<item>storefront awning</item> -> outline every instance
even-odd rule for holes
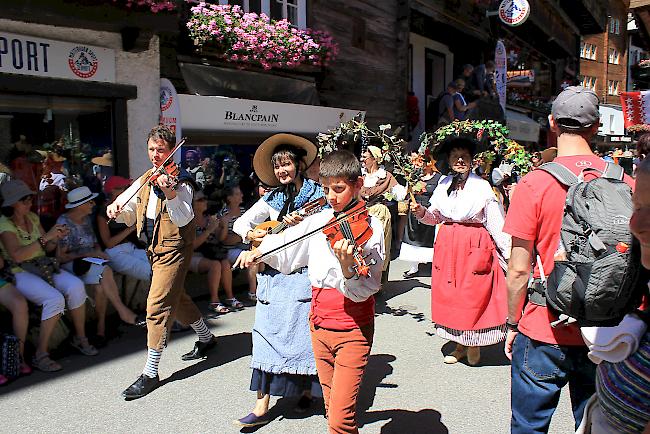
[[[361,111],[328,107],[284,103],[213,96],[204,96],[179,94],[181,126],[183,133],[197,133],[204,136],[209,135],[221,136],[234,135],[260,135],[287,132],[310,136],[335,128],[342,122],[346,122],[359,113],[365,116],[365,111]]]
[[[506,110],[507,127],[510,129],[510,138],[516,141],[537,142],[539,138],[540,125],[532,119],[521,113],[510,110]]]

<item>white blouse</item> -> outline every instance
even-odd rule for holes
[[[273,208],[264,200],[261,198],[238,218],[235,221],[233,225],[233,231],[242,238],[244,243],[251,243],[246,237],[246,234],[251,230],[268,219],[277,220],[279,215],[279,211]]]
[[[308,276],[313,287],[322,288],[335,288],[344,296],[355,302],[362,302],[378,291],[381,283],[383,265],[385,256],[384,249],[384,233],[382,223],[377,219],[370,216],[370,223],[373,233],[368,242],[364,245],[362,254],[370,268],[370,276],[346,279],[343,274],[342,268],[331,247],[324,233],[320,231],[311,237],[299,243],[271,255],[262,261],[281,272],[287,274],[306,266],[308,267]],[[296,226],[290,227],[279,234],[265,236],[259,248],[261,253],[267,252],[286,243],[323,226],[334,217],[333,209],[326,209],[317,214],[308,217]]]
[[[193,199],[193,188],[188,182],[183,182],[178,185],[176,191],[176,197],[170,200],[165,199],[167,209],[171,222],[179,227],[183,227],[193,220],[194,216],[192,203]],[[125,224],[130,227],[136,223],[137,199],[138,195],[136,195],[128,202],[124,204],[121,212],[116,219],[116,222]],[[146,213],[146,217],[153,220],[156,219],[157,204],[159,199],[152,189],[147,206]],[[128,199],[140,186],[143,180],[140,176],[129,188],[119,195],[115,202],[122,203]]]

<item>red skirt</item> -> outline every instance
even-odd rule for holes
[[[504,273],[499,264],[495,245],[487,230],[480,224],[442,224],[435,243],[432,270],[431,287],[432,305],[432,321],[438,325],[458,330],[481,330],[503,325],[507,314],[507,291]]]

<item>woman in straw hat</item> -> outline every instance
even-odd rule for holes
[[[139,317],[120,300],[119,292],[112,270],[104,261],[109,261],[109,256],[101,249],[94,231],[90,216],[95,205],[94,199],[99,195],[91,192],[89,188],[84,186],[70,191],[67,195],[66,213],[60,216],[56,223],[60,225],[65,225],[68,229],[67,235],[58,241],[57,258],[64,269],[76,275],[87,285],[92,285],[95,290],[95,311],[97,315],[97,345],[103,346],[106,341],[105,319],[108,299],[117,312],[121,320],[128,324],[144,326],[146,321],[143,315]],[[86,258],[102,259],[97,263],[88,262]]]
[[[234,422],[241,426],[263,425],[271,420],[267,417],[270,396],[296,396],[302,394],[297,408],[305,409],[311,405],[311,391],[320,391],[311,343],[308,321],[311,297],[311,287],[306,267],[295,271],[289,275],[284,275],[267,266],[258,275],[256,316],[253,331],[252,377],[250,389],[257,392],[257,401],[252,413]],[[294,212],[309,202],[324,197],[323,188],[313,181],[304,177],[303,173],[315,159],[318,148],[307,139],[290,134],[276,134],[263,142],[255,153],[253,163],[255,171],[261,182],[274,188],[259,200],[234,223],[233,229],[246,243],[261,241],[267,232],[254,228],[267,219],[283,221],[292,226],[303,220]]]
[[[504,212],[488,182],[470,171],[472,159],[476,151],[477,142],[468,138],[454,137],[443,142],[438,153],[447,156],[452,175],[444,177],[434,191],[428,209],[420,204],[411,204],[411,210],[422,223],[432,225],[443,223],[436,238],[431,280],[432,318],[439,336],[457,343],[455,350],[444,358],[444,362],[451,365],[466,357],[471,366],[480,362],[480,347],[495,344],[505,339],[506,334],[505,319],[507,315],[506,290],[504,270],[510,254],[510,237],[502,231],[504,222]]]
[[[22,180],[11,180],[0,187],[3,198],[2,207],[3,216],[0,220],[0,237],[3,256],[18,264],[13,270],[16,280],[16,287],[22,295],[30,301],[42,307],[39,339],[32,363],[37,369],[50,372],[62,369],[61,365],[51,359],[48,352],[48,343],[60,316],[67,307],[76,331],[71,344],[84,355],[93,356],[99,352],[89,343],[85,333],[85,302],[87,297],[83,282],[72,274],[64,270],[59,270],[58,265],[47,259],[46,252],[52,252],[60,239],[67,235],[68,229],[62,225],[56,225],[46,233],[43,229],[37,215],[30,211],[35,193]],[[24,271],[27,267],[31,272]]]

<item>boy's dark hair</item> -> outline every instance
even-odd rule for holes
[[[644,133],[639,139],[637,143],[637,157],[642,159],[647,158],[650,153],[650,133]]]
[[[162,141],[166,142],[170,150],[176,145],[176,137],[170,128],[166,126],[161,124],[156,126],[152,128],[147,137],[147,141],[152,140],[155,142]]]
[[[319,176],[321,178],[332,178],[337,177],[344,178],[350,181],[354,182],[362,175],[361,170],[361,165],[359,161],[352,152],[345,150],[339,150],[326,155],[320,163]]]

